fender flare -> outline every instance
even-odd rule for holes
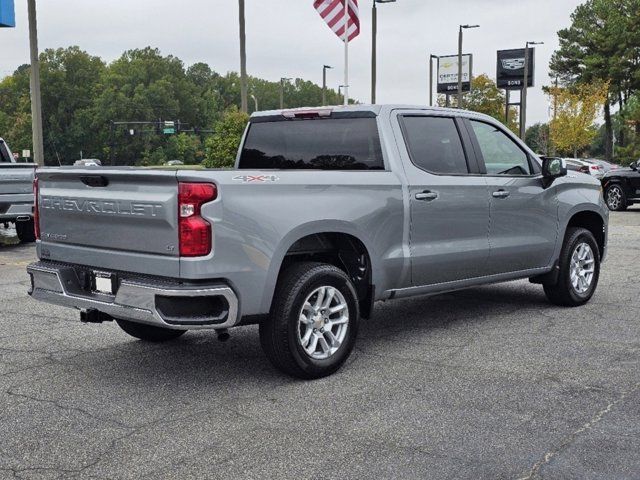
[[[352,223],[338,220],[319,220],[306,223],[298,226],[285,234],[275,250],[267,271],[261,304],[261,311],[267,313],[270,309],[277,283],[279,273],[285,257],[290,248],[299,240],[309,235],[327,233],[341,233],[350,235],[358,239],[366,247],[371,265],[371,274],[372,280],[381,277],[379,256],[374,249],[371,241],[365,233],[355,228]]]

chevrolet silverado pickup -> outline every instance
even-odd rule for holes
[[[146,341],[172,340],[192,329],[213,329],[225,337],[229,328],[258,323],[261,344],[269,360],[283,372],[302,378],[316,378],[331,374],[343,364],[355,345],[359,322],[372,317],[374,302],[455,290],[478,285],[522,279],[541,284],[551,303],[579,307],[594,295],[607,245],[608,213],[598,181],[580,173],[568,173],[562,158],[539,158],[512,133],[490,117],[460,110],[378,105],[260,112],[252,115],[241,142],[234,170],[147,170],[136,168],[57,168],[37,171],[37,250],[40,261],[29,266],[32,298],[78,309],[82,320],[92,322],[114,320],[126,333]]]
[[[25,243],[35,241],[33,214],[34,197],[33,192],[33,185],[35,164],[16,163],[7,143],[0,137],[0,223],[6,226],[11,223],[15,224],[17,234],[20,241]]]

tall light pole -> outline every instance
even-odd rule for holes
[[[524,67],[524,78],[523,87],[521,91],[520,122],[520,138],[524,141],[526,137],[526,120],[527,98],[528,81],[529,71],[529,45],[540,45],[545,42],[531,42],[527,41],[525,46]]]
[[[462,61],[463,35],[463,30],[475,28],[479,28],[479,25],[460,25],[459,29],[458,48],[458,108],[464,108],[462,87],[463,81],[462,74],[463,76]]]
[[[245,22],[245,0],[239,0],[239,24],[240,46],[240,55],[241,63],[240,67],[241,105],[241,112],[248,113],[248,97],[247,99],[248,91],[246,65],[246,45]]]
[[[376,101],[377,75],[377,4],[391,3],[395,3],[397,0],[373,0],[372,9],[372,38],[371,81],[371,103],[375,105]]]
[[[344,94],[342,94],[342,89],[345,88],[345,85],[339,85],[338,89],[338,93],[339,99],[339,101],[341,96],[345,97],[344,96]]]
[[[432,54],[430,55],[429,64],[429,106],[433,106],[433,60],[440,58],[437,56]]]
[[[284,89],[285,83],[292,79],[283,77],[280,80],[280,109],[284,109]]]
[[[254,101],[254,111],[258,111],[259,110],[258,105],[258,101],[255,95],[254,94],[250,94],[250,98]]]
[[[39,166],[44,166],[43,137],[42,112],[41,102],[40,75],[37,30],[36,0],[28,0],[28,14],[30,49],[30,59],[31,63],[30,74],[31,105],[32,119],[32,126],[33,158],[35,163]]]
[[[332,69],[333,67],[328,65],[324,65],[323,68],[323,76],[322,97],[322,106],[326,106],[326,73],[327,69]]]

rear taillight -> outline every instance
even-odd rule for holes
[[[591,168],[590,169],[595,171],[599,171],[600,169],[600,167],[598,166],[593,165],[589,167]]]
[[[179,225],[179,250],[181,256],[192,257],[208,255],[212,249],[212,225],[201,216],[201,209],[202,205],[217,198],[217,189],[215,185],[208,183],[181,183],[179,185],[178,207]]]
[[[33,182],[34,202],[34,231],[36,239],[40,239],[39,208],[39,189],[38,178],[35,178]]]

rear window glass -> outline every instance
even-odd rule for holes
[[[347,119],[325,119],[282,121],[258,123],[251,123],[243,148],[239,164],[239,169],[308,169],[331,170],[383,170],[384,168],[378,131],[375,118],[351,118]]]

